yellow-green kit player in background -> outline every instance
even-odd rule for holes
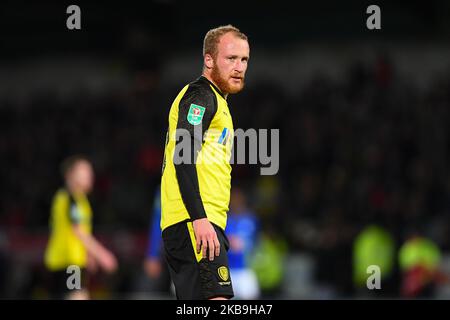
[[[237,93],[243,89],[250,51],[247,36],[234,27],[230,25],[209,30],[204,38],[203,53],[204,70],[201,76],[183,88],[175,99],[170,108],[161,187],[161,224],[165,255],[176,291],[177,299],[224,299],[234,297],[229,271],[227,253],[229,246],[228,240],[224,232],[229,208],[231,181],[231,169],[230,160],[234,134],[233,123],[227,100],[228,95]]]
[[[49,286],[51,297],[59,299],[89,299],[89,294],[87,286],[87,273],[96,271],[98,267],[109,273],[114,272],[117,267],[117,261],[114,255],[96,240],[92,233],[92,210],[87,195],[93,187],[94,175],[91,163],[84,156],[73,156],[66,159],[62,165],[62,172],[65,182],[65,186],[59,189],[54,196],[51,209],[50,224],[50,235],[45,254],[45,264],[50,273]],[[81,288],[68,287],[67,280],[71,274],[66,272],[69,266],[77,266],[81,272]]]

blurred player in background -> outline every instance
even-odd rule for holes
[[[371,223],[364,227],[355,238],[353,245],[352,259],[353,267],[353,281],[355,292],[358,297],[371,297],[375,296],[382,297],[388,297],[396,295],[398,279],[395,276],[396,248],[395,239],[387,227],[380,224]],[[382,270],[380,278],[383,286],[383,290],[368,290],[367,287],[368,272],[367,271],[370,266],[377,266]]]
[[[144,269],[147,275],[151,280],[151,286],[150,290],[154,292],[161,292],[169,294],[171,285],[170,276],[168,272],[167,265],[163,260],[161,253],[163,245],[161,235],[160,220],[161,222],[161,210],[160,187],[158,187],[154,199],[152,216],[149,230],[147,251],[144,263]]]
[[[257,299],[260,294],[258,280],[255,273],[250,266],[250,258],[256,243],[259,236],[259,222],[255,214],[248,208],[245,194],[240,188],[234,187],[231,194],[230,209],[228,216],[227,226],[225,231],[230,243],[230,249],[228,254],[230,271],[231,276],[233,280],[233,287],[236,299]]]
[[[401,298],[408,298],[430,299],[435,298],[436,290],[438,285],[448,282],[448,276],[441,270],[442,254],[440,249],[436,243],[425,236],[423,232],[419,231],[421,228],[411,228],[412,230],[403,244],[400,248],[399,253],[399,263],[402,277],[401,290]]]
[[[95,272],[98,267],[109,273],[114,272],[117,267],[117,261],[114,255],[96,240],[92,233],[92,210],[87,195],[93,187],[94,175],[92,165],[85,157],[76,155],[68,158],[62,164],[62,172],[65,182],[65,186],[59,189],[53,199],[50,220],[50,235],[45,254],[45,264],[50,273],[50,293],[52,298],[61,299],[89,299],[89,294],[87,286],[88,280],[88,272]],[[81,289],[74,290],[68,289],[67,280],[70,275],[66,271],[69,266],[78,266],[81,271]]]
[[[250,51],[247,37],[233,26],[229,25],[209,30],[204,38],[203,55],[203,75],[184,87],[175,99],[169,113],[169,126],[167,135],[163,167],[161,191],[162,216],[161,225],[166,259],[178,299],[226,299],[234,296],[229,270],[227,252],[229,245],[224,232],[230,198],[231,180],[231,167],[230,163],[234,132],[233,123],[227,101],[228,95],[238,93],[243,89]]]

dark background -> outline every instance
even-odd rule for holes
[[[201,48],[204,35],[211,27],[231,23],[249,36],[251,55],[245,91],[228,99],[236,128],[280,128],[280,170],[276,176],[259,176],[259,165],[233,165],[233,183],[244,187],[252,207],[259,215],[267,232],[276,234],[286,242],[290,258],[301,256],[314,265],[307,278],[316,291],[293,290],[285,283],[279,288],[278,298],[356,297],[352,281],[352,244],[359,231],[372,222],[386,227],[400,247],[410,230],[417,229],[434,240],[445,254],[450,248],[450,177],[447,165],[450,153],[449,135],[450,71],[450,4],[446,1],[373,2],[381,7],[382,30],[366,29],[366,8],[370,3],[362,1],[330,2],[317,1],[295,4],[287,1],[229,2],[181,2],[165,1],[127,2],[92,1],[56,2],[7,1],[0,4],[0,244],[1,251],[0,292],[6,298],[45,298],[42,256],[48,233],[49,206],[54,192],[62,183],[58,170],[61,160],[70,154],[83,153],[92,159],[96,172],[96,186],[91,198],[94,208],[96,234],[119,256],[121,270],[97,290],[97,297],[128,297],[141,290],[142,270],[154,193],[159,183],[168,110],[173,99],[183,86],[201,74]],[[81,7],[82,30],[71,31],[66,28],[66,7],[75,3]],[[396,297],[398,293],[394,288],[388,296]]]

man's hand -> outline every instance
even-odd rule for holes
[[[240,237],[236,236],[230,236],[229,239],[230,245],[230,249],[233,251],[238,252],[244,250],[244,242]]]
[[[158,258],[152,258],[147,258],[144,263],[144,267],[145,271],[149,277],[153,279],[157,279],[160,275],[162,271],[162,267],[161,262]]]
[[[193,221],[193,226],[194,232],[196,239],[196,249],[197,253],[202,252],[203,258],[207,258],[207,250],[209,250],[209,260],[212,261],[214,260],[214,255],[219,256],[220,252],[220,243],[218,239],[214,228],[207,218],[198,219]]]

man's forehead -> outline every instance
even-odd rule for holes
[[[249,49],[249,46],[247,41],[239,37],[235,34],[233,32],[229,32],[224,35],[220,38],[219,45],[219,49],[223,50],[244,49]]]
[[[73,168],[91,168],[91,163],[86,160],[82,159],[78,161],[74,164]]]

